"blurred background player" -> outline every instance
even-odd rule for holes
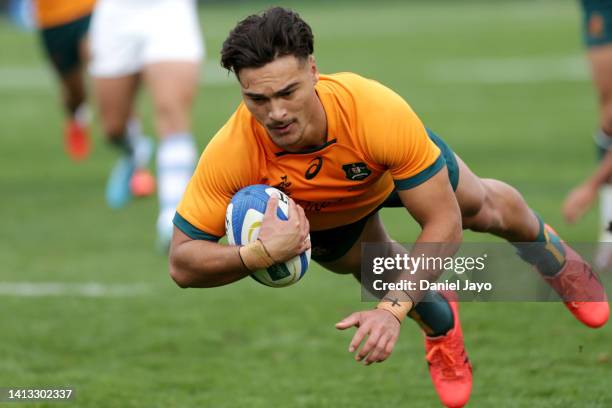
[[[95,0],[34,0],[34,7],[35,20],[40,31],[43,47],[60,80],[64,111],[66,115],[66,121],[64,131],[64,141],[66,153],[74,160],[82,160],[88,156],[90,149],[90,143],[88,131],[88,120],[86,106],[86,87],[84,69],[87,58],[87,33]]]
[[[604,269],[612,268],[612,233],[610,229],[612,221],[612,71],[612,0],[581,0],[583,11],[583,36],[588,49],[588,58],[591,65],[593,80],[598,93],[599,105],[599,131],[594,136],[600,159],[600,163],[596,170],[568,194],[563,206],[563,212],[567,222],[574,223],[586,213],[595,200],[599,191],[601,224],[600,235],[600,244],[594,264],[598,267]]]
[[[142,135],[137,120],[131,119],[138,88],[143,80],[153,100],[156,131],[160,139],[157,154],[157,180],[159,203],[159,214],[157,222],[158,244],[161,249],[167,248],[172,234],[174,212],[195,165],[196,148],[191,131],[191,109],[197,87],[200,62],[204,53],[195,0],[99,0],[93,16],[91,35],[91,73],[94,78],[96,99],[105,136],[122,154],[113,169],[107,183],[106,196],[108,205],[113,208],[123,207],[132,196],[144,196],[154,193],[155,181],[147,169],[153,150],[152,142]]]

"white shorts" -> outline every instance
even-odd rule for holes
[[[198,62],[203,58],[205,52],[199,25],[195,0],[99,0],[94,11],[90,31],[91,57],[89,70],[93,77],[120,77],[141,71],[144,66],[154,63],[175,61]]]

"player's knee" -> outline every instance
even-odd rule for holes
[[[470,208],[462,209],[463,221],[463,228],[478,232],[488,232],[495,225],[500,225],[499,208],[501,205],[500,198],[495,189],[491,184],[492,180],[482,180],[480,196],[478,200],[473,200]]]
[[[188,126],[188,114],[186,110],[177,103],[165,102],[156,104],[155,111],[157,125],[162,131],[162,133],[174,133],[184,131]]]
[[[464,229],[468,229],[475,232],[488,232],[492,223],[492,217],[490,212],[485,209],[481,209],[478,213],[468,217],[464,216],[462,221]]]
[[[485,201],[483,200],[475,200],[465,203],[461,207],[461,213],[463,218],[470,218],[475,216],[481,212]]]
[[[486,189],[481,185],[477,186],[479,187],[473,189],[470,192],[469,196],[462,198],[464,199],[459,200],[460,210],[463,218],[470,218],[475,216],[481,212],[487,200],[487,196]]]

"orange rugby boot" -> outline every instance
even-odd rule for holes
[[[602,326],[607,322],[610,312],[606,292],[601,282],[588,263],[566,243],[562,242],[565,253],[565,262],[561,270],[554,276],[541,275],[546,282],[557,292],[570,312],[582,323],[592,328],[597,328]]]
[[[90,140],[87,128],[75,120],[69,120],[65,128],[64,138],[65,150],[69,157],[75,161],[80,161],[86,159],[90,152]]]
[[[153,175],[146,169],[139,169],[134,171],[130,181],[130,188],[132,193],[134,197],[144,197],[149,196],[155,193],[156,185],[155,179]]]
[[[454,316],[454,327],[445,336],[431,337],[425,336],[426,359],[428,362],[430,375],[435,388],[443,405],[449,408],[460,408],[467,404],[470,396],[472,385],[472,368],[465,349],[458,311],[458,304],[455,294],[450,292],[438,292],[448,300]]]

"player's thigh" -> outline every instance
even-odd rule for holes
[[[474,174],[460,157],[455,155],[457,161],[459,172],[459,178],[455,194],[461,211],[464,218],[468,218],[477,215],[485,204],[486,198],[486,190],[483,182],[478,176]]]
[[[369,217],[357,240],[353,243],[349,250],[337,259],[331,261],[317,262],[330,271],[341,274],[353,274],[359,281],[361,272],[361,257],[362,243],[384,243],[393,242],[387,233],[382,222],[381,217],[376,213]]]
[[[154,3],[147,12],[148,17],[143,26],[143,56],[145,80],[152,95],[156,113],[156,119],[159,132],[163,135],[170,133],[183,131],[189,128],[191,106],[197,91],[200,63],[205,55],[205,49],[201,34],[197,13],[194,2],[184,1],[178,2],[166,0]]]
[[[98,107],[102,124],[104,131],[107,136],[120,136],[124,131],[131,114],[139,82],[139,74],[130,74],[125,76],[115,77],[98,77],[93,79],[96,102]]]
[[[87,64],[90,60],[91,55],[89,35],[84,35],[81,39],[78,45],[78,50],[80,59],[83,66],[87,66]]]

